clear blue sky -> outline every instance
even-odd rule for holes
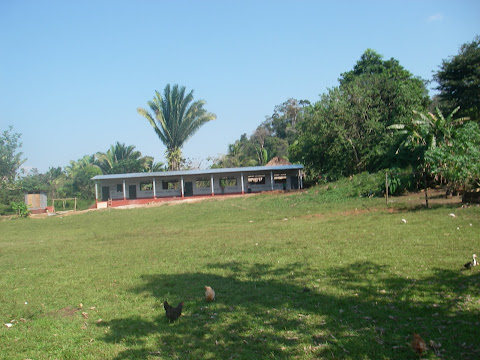
[[[480,1],[409,0],[405,1],[208,1],[98,1],[0,0],[0,132],[12,125],[22,136],[25,166],[44,172],[51,166],[65,166],[84,155],[104,151],[117,140],[134,146],[145,155],[154,156],[156,161],[164,161],[165,149],[146,120],[137,114],[136,107],[147,107],[156,90],[162,91],[166,84],[179,84],[194,90],[195,99],[207,100],[206,110],[216,114],[218,119],[202,127],[183,147],[184,156],[196,161],[226,153],[228,146],[245,133],[249,136],[275,107],[289,98],[306,99],[314,103],[329,88],[336,86],[340,74],[351,69],[367,48],[372,48],[387,59],[392,57],[416,76],[429,80],[443,60],[457,54],[460,45],[473,40],[480,31]]]

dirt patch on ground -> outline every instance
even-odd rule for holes
[[[133,204],[108,208],[111,209],[120,209],[118,210],[126,209],[152,207],[156,207],[166,205],[175,205],[187,203],[194,203],[204,201],[210,201],[215,200],[215,201],[248,196],[254,196],[259,193],[253,194],[245,194],[225,195],[209,197],[195,197],[179,199],[166,200],[158,202],[158,201],[155,202],[153,201],[146,204]]]
[[[438,205],[443,205],[448,204],[452,205],[457,204],[462,205],[462,196],[446,196],[445,190],[441,189],[428,189],[427,192],[429,205],[437,204]],[[425,191],[419,191],[421,192],[409,193],[401,196],[389,197],[388,205],[401,203],[413,205],[425,205]]]
[[[331,217],[333,217],[361,215],[367,213],[384,212],[391,213],[395,213],[403,211],[402,209],[413,209],[420,208],[425,206],[425,195],[424,191],[413,193],[409,193],[399,196],[389,197],[388,205],[384,207],[376,207],[361,209],[355,209],[327,215]],[[445,196],[445,191],[440,189],[429,189],[427,193],[428,195],[428,199],[429,207],[443,205],[463,207],[461,196]],[[321,219],[326,217],[326,215],[321,213],[319,213],[306,215],[304,218],[310,219],[311,218]]]
[[[63,308],[55,311],[52,311],[45,314],[45,316],[55,317],[68,318],[75,316],[75,314],[81,310],[80,308],[66,307]]]

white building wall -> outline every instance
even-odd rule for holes
[[[214,195],[241,193],[242,187],[241,174],[235,173],[223,173],[213,175],[214,191]],[[259,192],[272,190],[271,177],[271,173],[267,171],[264,173],[243,173],[244,192]],[[155,178],[155,188],[156,192],[155,196],[158,198],[167,197],[180,197],[182,194],[180,176],[177,178],[172,177],[166,178]],[[116,179],[114,180],[103,180],[99,181],[99,198],[102,198],[102,187],[109,187],[109,198],[116,200],[124,199],[123,186],[123,179]],[[129,187],[134,184],[136,188],[136,198],[154,198],[153,190],[140,191],[140,183],[152,181],[153,183],[153,178],[133,179],[126,178],[125,181],[125,198],[130,199]],[[197,179],[207,179],[211,181],[212,176],[208,174],[196,176],[183,176],[184,183],[191,182],[193,186],[193,195],[211,195],[212,191],[211,184],[203,187],[197,187]],[[291,189],[291,177],[297,175],[297,172],[290,172],[286,171],[286,184],[279,182],[273,184],[273,190],[286,190]],[[263,175],[265,178],[265,184],[256,184],[248,182],[248,175]],[[178,189],[163,189],[162,180],[178,180]],[[220,187],[220,181],[223,178],[236,178],[236,186],[230,186]]]

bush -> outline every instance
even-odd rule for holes
[[[388,175],[388,182],[389,194],[394,195],[400,195],[406,191],[413,191],[418,190],[418,184],[420,180],[418,175],[411,169],[407,169],[401,170],[396,169],[387,171]],[[385,192],[385,182],[382,187],[383,192]]]
[[[338,181],[330,182],[325,185],[319,185],[314,191],[323,198],[324,201],[342,201],[349,198],[370,197],[383,196],[385,185],[385,172],[372,173],[364,172],[348,177],[339,179]]]
[[[25,203],[21,202],[12,202],[11,204],[12,210],[16,213],[18,217],[22,217],[27,218],[30,213],[30,212],[27,205]]]

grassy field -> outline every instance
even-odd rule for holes
[[[480,267],[464,271],[460,270],[474,252],[480,255],[480,207],[461,208],[459,204],[437,205],[429,211],[397,201],[387,210],[383,199],[359,198],[341,201],[326,190],[313,188],[303,193],[264,195],[126,210],[109,210],[37,219],[0,221],[0,358],[5,359],[361,359],[417,359],[410,345],[413,332],[419,333],[429,346],[425,359],[480,359]],[[184,300],[184,316],[172,323],[167,322],[162,304],[165,299],[174,305]],[[218,295],[215,302],[207,304],[204,299],[204,285],[212,286]]]

